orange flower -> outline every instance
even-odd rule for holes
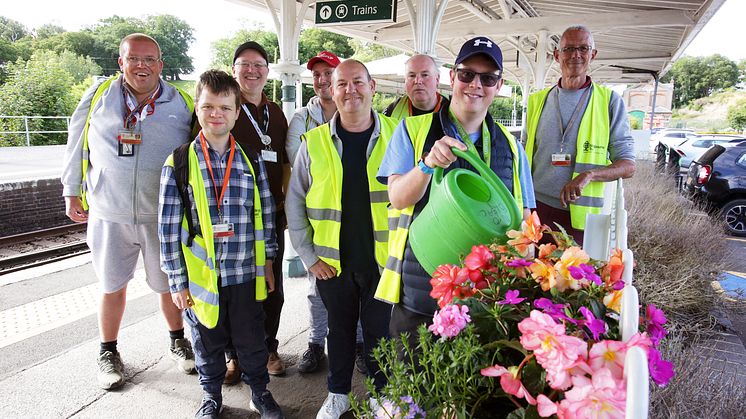
[[[573,246],[566,249],[560,259],[555,265],[557,270],[558,278],[558,284],[557,288],[562,291],[569,287],[575,290],[580,289],[581,285],[579,281],[575,280],[568,271],[568,267],[573,266],[577,267],[581,264],[587,264],[590,259],[587,253],[577,246]]]
[[[607,265],[603,267],[602,274],[603,278],[607,285],[613,286],[612,285],[620,280],[622,276],[624,268],[622,257],[622,253],[621,249],[617,248],[612,251],[611,256]]]
[[[610,309],[616,311],[614,312],[620,313],[621,309],[621,302],[623,294],[623,290],[619,290],[611,293],[605,296],[603,300],[604,305]]]
[[[539,253],[538,257],[542,259],[547,257],[551,255],[557,248],[556,244],[551,243],[547,243],[539,246]]]
[[[556,286],[556,276],[554,267],[548,262],[537,259],[532,265],[528,267],[532,277],[540,284],[543,291],[547,291]]]
[[[521,227],[521,231],[510,230],[506,235],[511,238],[507,243],[512,246],[524,257],[532,257],[533,255],[534,245],[540,241],[547,227],[542,225],[537,214],[534,210],[527,219],[522,222]]]

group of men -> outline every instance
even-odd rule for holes
[[[349,395],[355,365],[371,377],[377,390],[385,386],[385,377],[370,353],[381,339],[405,333],[415,337],[418,326],[430,324],[437,305],[430,295],[429,277],[409,245],[409,226],[427,204],[433,169],[475,168],[452,152],[452,147],[476,153],[505,184],[526,217],[535,208],[544,222],[558,222],[581,242],[586,213],[596,212],[603,205],[603,182],[633,176],[632,140],[620,95],[592,82],[587,71],[596,51],[592,34],[581,25],[567,28],[554,55],[563,73],[557,84],[531,95],[522,144],[487,113],[503,82],[503,57],[498,45],[484,36],[464,42],[450,72],[451,99],[438,93],[439,71],[434,58],[417,54],[405,63],[406,93],[380,114],[371,108],[376,85],[364,64],[323,51],[309,61],[315,96],[287,122],[280,108],[262,93],[268,74],[267,52],[256,42],[246,42],[235,49],[231,74],[211,69],[198,78],[195,99],[159,78],[163,65],[158,42],[144,34],[131,34],[120,42],[120,74],[93,85],[83,97],[72,118],[62,180],[68,217],[78,222],[88,222],[88,242],[102,294],[98,316],[101,342],[98,379],[103,389],[114,389],[124,384],[123,363],[116,345],[128,288],[141,252],[148,284],[158,295],[171,340],[168,354],[185,374],[197,371],[204,396],[195,417],[217,418],[222,408],[221,386],[242,380],[252,389],[250,408],[265,418],[284,417],[268,388],[269,376],[285,373],[276,338],[284,299],[282,269],[285,230],[309,273],[310,344],[297,365],[300,373],[315,371],[328,352],[328,394],[316,418],[337,418],[350,409]],[[190,325],[192,343],[184,336],[184,320]]]

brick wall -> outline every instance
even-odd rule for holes
[[[71,221],[65,215],[65,205],[62,196],[62,186],[59,178],[51,178],[14,182],[0,183],[0,237],[67,224]]]

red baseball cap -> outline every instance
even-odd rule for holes
[[[340,59],[334,54],[328,51],[321,51],[314,57],[309,60],[307,64],[307,69],[311,70],[314,65],[319,62],[323,62],[327,63],[330,67],[336,68],[340,63]]]

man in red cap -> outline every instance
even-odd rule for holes
[[[312,72],[313,82],[313,88],[316,95],[309,100],[307,105],[297,110],[290,121],[286,146],[287,155],[292,163],[301,144],[301,136],[310,130],[329,121],[338,109],[332,98],[331,87],[331,77],[340,60],[335,54],[328,51],[321,51],[307,62],[307,68]],[[309,291],[307,296],[309,304],[310,320],[310,329],[308,339],[308,348],[302,355],[297,370],[302,373],[309,373],[315,371],[324,357],[325,340],[328,332],[327,312],[316,287],[315,277],[309,275]],[[366,373],[367,369],[363,355],[363,341],[361,328],[358,323],[356,354],[356,368],[362,373]]]

